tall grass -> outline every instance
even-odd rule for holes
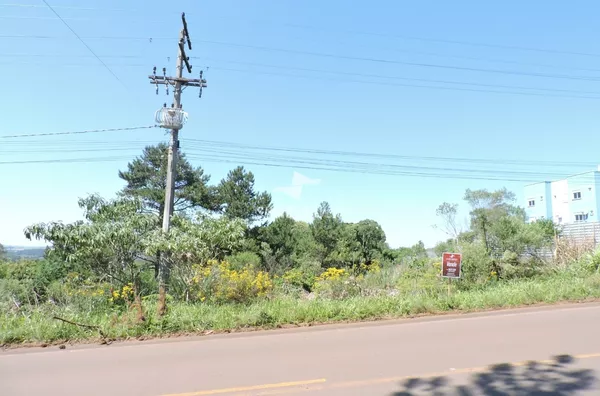
[[[149,300],[144,302],[145,322],[137,322],[135,313],[127,310],[107,309],[82,310],[69,306],[44,305],[8,312],[0,317],[0,344],[41,343],[52,343],[68,341],[99,340],[101,332],[110,339],[124,339],[136,337],[151,337],[187,333],[200,334],[207,331],[232,331],[256,328],[273,328],[289,325],[302,325],[322,323],[398,318],[422,314],[433,314],[452,311],[471,311],[565,301],[577,301],[600,298],[600,274],[583,276],[565,271],[536,278],[492,283],[484,287],[476,287],[463,290],[455,286],[449,296],[444,284],[438,281],[423,289],[423,280],[415,281],[408,276],[393,284],[389,282],[390,273],[379,275],[389,289],[397,286],[396,293],[381,293],[377,295],[358,295],[342,299],[315,298],[311,299],[301,299],[283,295],[243,305],[190,304],[182,302],[173,302],[166,316],[160,318],[155,315],[156,309],[155,302]],[[101,331],[76,326],[52,318],[56,316],[98,327]]]

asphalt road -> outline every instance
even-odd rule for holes
[[[28,350],[11,350],[0,353],[0,395],[89,396],[146,396],[259,395],[295,394],[311,396],[387,395],[392,396],[425,395],[600,395],[600,304],[585,305],[506,311],[489,314],[463,315],[391,322],[332,326],[151,342],[120,343],[107,346],[89,346]]]

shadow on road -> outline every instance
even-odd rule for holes
[[[477,395],[496,396],[569,396],[574,395],[581,391],[591,389],[596,381],[593,370],[569,368],[576,361],[571,355],[561,355],[553,358],[551,363],[531,362],[524,365],[515,366],[510,364],[500,364],[492,366],[485,372],[474,374],[466,385],[453,385],[448,377],[438,377],[425,379],[413,378],[405,381],[402,385],[402,390],[395,392],[390,396],[414,396],[421,395],[444,396],[454,395],[461,396],[473,396]]]

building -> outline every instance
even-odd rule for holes
[[[600,212],[600,166],[597,170],[570,176],[562,180],[536,183],[525,186],[525,208],[528,221],[534,221],[540,219],[551,219],[558,224],[566,224],[584,222],[596,222],[600,221],[598,217]]]

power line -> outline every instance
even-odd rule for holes
[[[495,164],[504,165],[510,164],[513,165],[556,166],[597,166],[596,162],[570,162],[548,161],[516,160],[455,157],[414,156],[409,155],[387,154],[363,152],[331,150],[292,148],[286,147],[260,146],[229,142],[188,138],[182,138],[183,142],[198,143],[203,147],[211,146],[216,147],[224,147],[229,148],[233,147],[248,150],[284,152],[290,152],[312,154],[319,154],[345,156],[350,156],[410,160],[444,161],[455,162],[491,163]]]
[[[332,74],[337,75],[362,77],[383,79],[435,83],[507,89],[517,89],[552,92],[559,92],[577,94],[585,94],[600,95],[600,91],[593,91],[560,89],[507,85],[476,83],[452,80],[441,80],[403,77],[365,73],[346,72],[337,70],[329,70],[286,66],[274,65],[259,63],[214,59],[218,62],[223,62],[251,66],[271,68],[294,71],[301,71]],[[61,55],[47,54],[14,54],[14,56],[21,57],[33,56],[34,57],[61,57]],[[226,71],[247,72],[255,73],[254,71],[210,66],[214,69]],[[0,64],[22,64],[47,65],[47,63],[33,62],[22,62],[0,62]],[[143,64],[112,64],[112,66],[121,67],[147,67]],[[84,64],[60,64],[61,67],[88,67],[94,65]],[[109,58],[143,58],[140,56],[130,56],[108,55],[102,57]],[[196,59],[212,60],[210,58],[202,57],[190,57]],[[75,56],[79,58],[88,58],[92,56]],[[8,54],[0,54],[0,56],[12,56]],[[271,74],[264,72],[256,72],[259,74]],[[352,80],[343,80],[346,82],[357,82]],[[521,94],[514,92],[504,92],[508,93]],[[361,83],[369,83],[362,80]],[[415,85],[414,87],[423,87]]]
[[[200,42],[210,44],[252,49],[264,51],[279,52],[330,58],[370,62],[388,64],[395,64],[419,67],[436,68],[467,71],[471,71],[498,74],[517,75],[548,78],[576,80],[589,81],[600,81],[600,78],[592,76],[574,76],[555,74],[534,73],[504,70],[467,67],[414,62],[408,62],[382,58],[365,57],[342,55],[300,50],[246,44],[209,40],[197,40]]]
[[[10,165],[33,164],[40,164],[63,163],[86,163],[103,162],[121,160],[129,160],[132,158],[129,156],[109,156],[107,157],[78,158],[60,159],[34,160],[5,161],[0,162],[0,165]]]
[[[347,168],[373,168],[390,170],[413,171],[454,172],[463,172],[467,174],[475,174],[479,173],[483,174],[506,175],[528,177],[545,177],[568,176],[568,174],[547,173],[515,170],[480,169],[482,168],[472,169],[466,168],[434,167],[410,164],[411,165],[404,165],[385,163],[361,162],[357,161],[337,160],[317,158],[297,157],[286,155],[267,155],[263,153],[257,154],[252,154],[245,152],[228,151],[220,149],[199,149],[198,152],[204,152],[212,158],[216,155],[225,158],[242,159],[255,159],[273,162],[290,163],[296,163],[316,165],[326,165]],[[195,154],[195,152],[188,151],[189,154]]]
[[[571,75],[524,72],[509,70],[489,69],[457,66],[449,65],[401,61],[390,59],[366,57],[360,57],[290,49],[244,44],[211,40],[197,40],[199,41],[208,44],[238,47],[265,51],[280,52],[322,57],[391,64],[397,64],[409,66],[446,69],[468,71],[497,74],[514,75],[546,78],[576,80],[587,81],[600,81],[600,77],[590,76],[575,76]],[[138,37],[116,36],[96,36],[94,37],[85,37],[82,39],[91,40],[142,40],[146,41],[161,40],[174,40],[170,37]],[[55,39],[63,39],[66,37],[52,36],[0,35],[0,38],[32,38]]]
[[[307,169],[351,173],[382,175],[397,176],[428,177],[446,179],[458,179],[477,180],[500,181],[525,182],[535,182],[535,179],[501,178],[496,178],[463,174],[458,173],[454,174],[441,174],[418,172],[409,172],[390,170],[368,169],[358,169],[313,165],[291,164],[287,162],[278,163],[253,161],[246,159],[233,159],[221,158],[213,156],[209,157],[188,155],[186,156],[191,159],[200,159],[204,162],[217,162],[265,166],[269,167]],[[128,156],[108,156],[104,157],[80,158],[33,160],[5,161],[0,162],[0,165],[48,164],[83,163],[89,163],[113,161],[128,160],[132,158]]]
[[[112,70],[93,50],[78,34],[58,13],[46,0],[42,0],[46,5],[63,23],[77,38],[89,51],[113,76],[120,83],[126,88],[126,86],[124,83]]]
[[[376,81],[367,81],[314,76],[278,73],[274,72],[249,70],[223,67],[211,66],[211,69],[228,72],[234,72],[286,77],[310,79],[312,80],[317,79],[327,81],[333,81],[347,83],[354,83],[371,85],[392,86],[440,90],[469,92],[502,94],[526,96],[568,98],[598,100],[600,97],[593,96],[549,94],[526,92],[489,90],[481,89],[473,89],[443,86],[409,84],[391,83]],[[511,89],[508,86],[451,81],[416,79],[387,76],[381,76],[371,75],[375,78],[396,79],[401,79],[437,83],[435,82],[450,84],[478,86],[493,86],[501,89],[506,88]],[[600,92],[589,91],[565,90],[522,86],[517,89],[537,90],[541,91],[573,93],[576,94],[581,93],[600,94]],[[32,65],[49,66],[47,63],[35,62],[0,62],[0,64],[25,64]],[[95,65],[85,64],[57,64],[52,66],[69,67],[89,67]],[[115,67],[147,67],[146,65],[140,64],[110,64]],[[327,71],[323,70],[323,72],[334,73]]]
[[[200,159],[204,162],[217,162],[237,164],[252,165],[280,168],[305,169],[329,171],[337,172],[376,175],[419,177],[445,179],[456,179],[477,180],[496,181],[519,182],[528,182],[532,183],[539,182],[541,179],[529,179],[504,177],[492,178],[494,177],[477,176],[462,174],[442,174],[418,172],[409,172],[389,170],[366,169],[336,168],[314,165],[316,166],[296,164],[291,164],[286,161],[279,163],[271,163],[263,161],[253,161],[246,158],[232,160],[212,157],[207,157],[187,156],[193,159]]]
[[[260,63],[238,61],[213,59],[216,61],[252,66],[272,68],[286,70],[292,70],[314,72],[363,77],[386,79],[410,81],[437,83],[476,86],[498,88],[536,90],[554,92],[579,93],[588,94],[596,94],[600,95],[600,91],[585,91],[561,89],[542,88],[536,87],[518,86],[476,83],[460,81],[427,79],[392,76],[376,74],[347,72],[336,70],[328,70],[308,68],[275,65]],[[192,57],[198,59],[212,60],[211,58],[201,57]]]
[[[10,135],[0,136],[1,139],[24,138],[32,137],[64,135],[81,134],[98,133],[103,132],[126,131],[145,129],[157,128],[156,124],[151,126],[143,126],[120,128],[98,129],[94,130],[72,131],[63,132],[47,133],[22,134],[20,135]]]
[[[504,91],[463,88],[454,87],[434,86],[410,84],[370,81],[365,81],[345,79],[339,79],[324,77],[288,74],[272,72],[256,71],[231,68],[217,67],[211,67],[211,70],[218,70],[267,75],[309,79],[313,80],[316,79],[328,81],[336,81],[346,83],[354,83],[375,85],[388,86],[393,86],[415,88],[455,91],[469,92],[502,94],[527,96],[548,97],[586,99],[599,100],[599,97],[590,96],[568,95],[563,95],[547,94],[526,92]]]
[[[503,49],[525,51],[548,53],[567,55],[573,55],[589,57],[600,57],[600,54],[595,53],[561,50],[545,48],[530,47],[510,45],[495,44],[446,39],[434,38],[428,38],[387,33],[383,33],[351,30],[338,31],[340,33],[357,35],[361,35],[385,37],[396,38],[406,40],[441,43],[448,44],[454,44],[468,46]],[[336,31],[330,29],[313,26],[285,23],[286,26],[303,29],[317,30],[336,33]]]
[[[89,40],[132,40],[147,41],[151,42],[157,40],[174,40],[174,37],[150,37],[152,36],[144,37],[120,36],[91,36],[87,37],[81,37],[82,39]],[[33,35],[17,35],[1,34],[0,38],[21,39],[57,39],[61,40],[66,39],[70,39],[70,37],[64,36]]]
[[[452,44],[475,47],[493,48],[524,51],[591,57],[600,57],[600,53],[595,53],[576,51],[562,50],[550,48],[544,48],[501,44],[487,43],[448,39],[423,37],[390,33],[374,32],[358,30],[337,30],[318,26],[292,23],[277,23],[270,20],[255,20],[254,23],[261,25],[269,24],[305,30],[312,30],[331,33],[340,33],[345,34],[395,38],[404,40]],[[142,10],[136,9],[102,8],[94,7],[64,6],[55,6],[56,9],[62,9],[86,11],[103,11],[133,13],[138,13]],[[0,5],[0,7],[41,8],[41,5],[31,4],[24,4],[6,3]],[[219,18],[227,18],[222,16]]]
[[[292,168],[381,175],[454,179],[523,182],[537,182],[550,179],[561,179],[571,175],[563,173],[526,172],[517,170],[493,169],[442,168],[384,163],[330,160],[330,159],[294,157],[287,155],[267,155],[259,153],[238,152],[208,148],[199,150],[187,152],[186,157],[192,159],[199,159],[205,162],[218,162],[284,168]],[[131,156],[110,156],[108,157],[65,158],[57,159],[6,161],[0,163],[0,165],[23,164],[101,162],[101,161],[132,160]],[[593,180],[593,175],[589,175],[588,180]],[[96,150],[80,150],[83,152]],[[466,159],[474,161],[478,159]]]
[[[585,94],[600,95],[600,91],[593,91],[560,89],[507,85],[476,83],[452,80],[442,80],[402,77],[376,74],[347,72],[336,70],[330,70],[274,65],[259,63],[214,59],[215,61],[220,62],[252,66],[271,68],[294,71],[302,71],[361,77],[384,79],[436,83],[498,88],[509,89],[519,89],[552,92],[560,92],[578,94]],[[26,56],[39,57],[62,57],[61,55],[47,54],[0,54],[0,57],[5,56],[28,57]],[[141,56],[127,55],[123,56],[117,55],[108,55],[103,58],[136,58],[141,59]],[[34,62],[0,62],[3,64],[24,64],[47,65],[46,63]],[[143,64],[112,64],[112,66],[123,67],[147,67]],[[254,71],[216,67],[210,66],[215,69],[227,71],[254,72]],[[88,64],[60,64],[61,67],[86,67],[91,66]],[[195,59],[211,60],[211,58],[203,57],[189,57]],[[74,56],[78,58],[87,58],[91,56]],[[343,80],[349,82],[353,82],[350,80]],[[362,83],[368,83],[363,81]]]
[[[224,152],[226,149],[228,153],[237,154],[234,150],[238,150],[243,155],[247,155],[249,151],[260,152],[272,152],[349,157],[401,160],[407,160],[411,162],[422,161],[507,165],[558,167],[597,167],[597,162],[540,161],[530,160],[517,160],[480,158],[425,156],[375,153],[369,152],[311,149],[271,146],[261,146],[223,141],[188,138],[182,138],[188,149],[195,149]],[[115,141],[98,140],[94,141],[54,140],[30,140],[29,137],[66,135],[116,131],[121,131],[156,128],[156,126],[141,126],[139,127],[119,128],[47,133],[0,136],[0,138],[28,138],[23,141],[15,140],[3,143],[3,147],[11,143],[10,152],[14,152],[14,145],[24,145],[28,150],[21,151],[25,153],[99,151],[108,151],[126,149],[138,149],[140,145],[149,145],[156,144],[155,140]],[[35,144],[40,145],[40,149],[36,148]],[[286,154],[283,158],[290,158]],[[84,149],[78,149],[78,145]]]

